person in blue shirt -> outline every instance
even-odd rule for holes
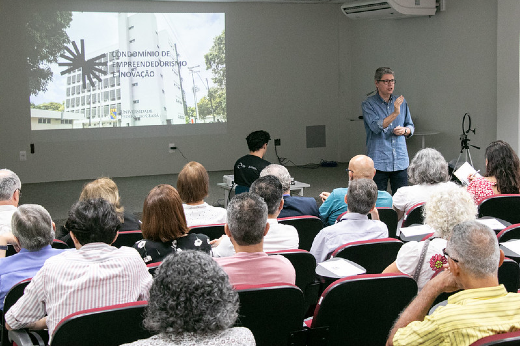
[[[320,196],[323,202],[319,209],[320,217],[325,226],[332,225],[336,223],[337,218],[348,210],[347,202],[345,204],[345,194],[346,196],[349,188],[336,188],[331,193],[327,192],[322,192]],[[361,178],[373,179],[376,172],[373,161],[370,157],[363,155],[357,155],[351,159],[347,170],[348,172],[349,181]],[[388,192],[379,190],[376,203],[376,207],[392,207],[392,197]]]
[[[21,250],[16,254],[5,258],[5,251],[0,251],[0,310],[3,310],[4,298],[13,285],[21,281],[33,277],[39,270],[47,259],[64,251],[61,249],[53,249],[51,245],[53,241],[55,233],[55,227],[50,215],[46,209],[39,205],[33,204],[26,204],[18,207],[12,217],[12,233],[5,233],[0,236],[0,249],[4,249],[9,242]]]
[[[376,70],[374,78],[377,92],[363,101],[362,106],[363,116],[366,134],[367,155],[373,159],[376,172],[374,179],[380,191],[386,191],[388,182],[390,180],[392,195],[396,192],[398,188],[407,185],[407,168],[409,164],[409,160],[406,143],[406,139],[414,133],[414,127],[407,102],[402,95],[397,97],[393,94],[396,81],[392,70],[387,67],[381,67]]]

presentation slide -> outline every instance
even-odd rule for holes
[[[49,12],[35,17],[27,26],[31,49],[28,54],[31,113],[31,130],[43,130],[138,127],[153,125],[171,125],[227,122],[226,103],[225,13],[131,13],[75,12]]]

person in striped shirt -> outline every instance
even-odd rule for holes
[[[476,221],[468,221],[456,225],[446,247],[443,251],[448,260],[445,270],[428,282],[417,296],[403,312],[395,324],[386,345],[469,345],[477,340],[490,335],[520,330],[520,293],[507,293],[504,286],[498,283],[498,268],[505,256],[499,248],[495,233],[488,227]],[[459,289],[463,290],[450,296],[446,306],[438,307],[431,315],[425,316],[437,296],[444,292],[453,292]]]
[[[48,329],[51,339],[54,330],[60,321],[67,316],[78,311],[148,299],[152,278],[136,249],[128,247],[115,248],[110,245],[115,241],[121,223],[113,205],[104,199],[99,198],[76,202],[71,209],[66,224],[77,250],[64,252],[48,259],[26,288],[22,297],[9,310],[5,316],[7,330],[24,328],[35,329]]]

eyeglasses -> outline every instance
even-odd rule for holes
[[[352,172],[354,175],[354,171],[349,169],[346,169],[347,174],[348,173]]]
[[[446,252],[446,248],[445,247],[442,251],[444,256],[447,257],[451,258],[454,262],[458,263],[460,261],[452,257]]]
[[[385,84],[385,85],[394,84],[396,83],[396,80],[395,79],[392,79],[388,80],[378,80],[378,82],[381,82]]]

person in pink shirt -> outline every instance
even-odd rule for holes
[[[263,249],[263,239],[269,230],[267,205],[262,198],[253,193],[243,193],[234,197],[227,206],[227,223],[225,227],[225,233],[230,239],[235,249],[235,255],[228,257],[214,258],[229,276],[230,283],[234,286],[244,284],[250,285],[276,283],[295,284],[295,270],[289,260],[279,255],[268,256]]]

